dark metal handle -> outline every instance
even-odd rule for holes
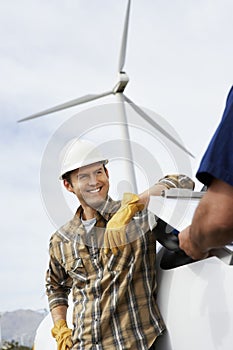
[[[180,249],[179,244],[179,240],[178,235],[172,233],[172,227],[168,225],[164,220],[158,219],[156,227],[152,230],[155,235],[157,240],[162,246],[166,248],[161,259],[160,263],[160,267],[165,270],[170,269],[191,263],[193,259],[186,255],[184,251]]]

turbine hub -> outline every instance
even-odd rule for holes
[[[122,71],[118,73],[118,81],[116,85],[114,86],[113,91],[114,94],[119,93],[123,93],[125,89],[125,88],[129,81],[129,77],[128,76],[125,72]]]

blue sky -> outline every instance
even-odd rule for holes
[[[48,240],[55,227],[44,201],[44,176],[41,181],[41,168],[48,151],[47,145],[56,138],[58,130],[64,130],[70,118],[77,114],[82,121],[84,130],[87,122],[85,118],[87,109],[101,111],[114,103],[114,96],[26,123],[16,124],[17,120],[36,112],[66,101],[91,93],[101,93],[112,88],[116,82],[118,61],[126,4],[126,0],[99,0],[91,1],[83,0],[57,1],[12,0],[0,2],[0,83],[1,136],[0,140],[2,169],[1,174],[1,211],[2,215],[1,248],[1,281],[0,312],[24,308],[38,309],[47,306],[44,290],[44,275],[48,258]],[[135,103],[162,116],[162,124],[175,130],[186,147],[196,156],[195,160],[187,159],[192,170],[189,175],[193,176],[206,146],[222,115],[227,94],[232,84],[232,68],[233,48],[232,44],[233,22],[232,18],[233,4],[230,0],[194,1],[132,0],[127,53],[125,69],[130,78],[126,93]],[[166,148],[160,145],[152,147],[146,141],[146,131],[141,138],[134,133],[137,145],[143,140],[143,145],[154,157],[155,162],[162,165]],[[101,134],[107,143],[120,137],[110,133],[106,126],[106,132],[94,135],[90,132],[87,137],[100,139]],[[177,162],[172,155],[172,162],[160,167],[161,171],[176,171]],[[52,191],[52,172],[48,184]],[[72,119],[71,127],[79,122]],[[70,214],[75,203],[71,202]],[[138,125],[143,128],[142,122],[138,121]],[[50,161],[57,164],[57,158]],[[113,175],[112,181],[119,181]],[[114,175],[117,170],[112,166]]]

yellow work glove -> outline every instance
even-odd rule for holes
[[[62,319],[57,321],[51,331],[53,337],[56,339],[57,343],[57,350],[67,350],[71,349],[73,344],[72,343],[71,338],[72,330],[67,327],[67,324],[65,320]]]
[[[130,193],[124,193],[120,208],[113,216],[109,221],[106,227],[104,238],[104,252],[106,255],[109,253],[110,249],[114,255],[117,255],[119,249],[122,252],[126,244],[126,229],[127,225],[136,213],[144,208],[144,204],[137,203],[139,198],[136,194]]]

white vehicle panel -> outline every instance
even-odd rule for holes
[[[158,303],[166,325],[167,331],[158,339],[157,350],[197,350],[215,349],[228,350],[232,348],[233,338],[233,267],[226,264],[217,257],[212,257],[207,259],[168,270],[162,270],[158,267]],[[162,254],[163,249],[158,253]]]

